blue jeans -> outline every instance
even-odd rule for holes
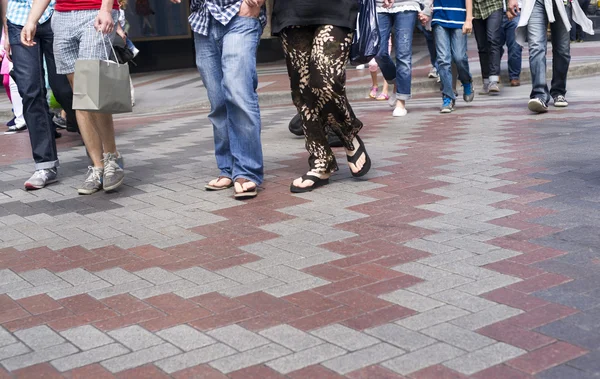
[[[126,38],[126,45],[127,49],[128,49],[133,52],[136,47],[135,46],[133,42],[128,38]]]
[[[417,23],[416,28],[421,32],[422,32],[426,40],[427,46],[429,53],[431,65],[437,70],[438,68],[437,61],[436,48],[432,31],[427,30],[421,23]]]
[[[256,91],[258,82],[256,67],[256,53],[262,31],[261,22],[256,18],[236,16],[225,26],[211,17],[208,36],[194,34],[196,54],[196,63],[206,89],[211,106],[211,110],[208,116],[213,125],[216,161],[221,175],[233,179],[243,178],[260,185],[263,180],[263,158],[261,142],[261,123],[258,98]]]
[[[508,71],[510,80],[519,79],[522,66],[522,48],[516,41],[515,32],[521,16],[514,17],[511,21],[504,13],[503,17],[501,29],[500,29],[502,45],[506,44],[508,56]],[[502,53],[504,52],[502,48]]]
[[[386,81],[390,82],[395,80],[397,91],[396,95],[398,100],[409,100],[411,96],[412,58],[412,48],[413,32],[417,17],[417,11],[406,11],[408,12],[386,13],[379,13],[378,16],[381,41],[379,54],[377,55],[376,60]],[[394,32],[394,42],[396,59],[396,63],[393,62],[388,52],[388,44],[384,42],[389,40],[392,28]]]
[[[546,78],[547,28],[548,22],[548,18],[543,0],[536,0],[533,10],[527,25],[527,37],[529,45],[529,55],[530,69],[532,77],[532,90],[529,98],[538,98],[547,102],[553,97],[566,94],[566,83],[570,60],[570,41],[569,34],[563,22],[554,2],[553,9],[556,21],[550,24],[553,60],[553,74],[550,92],[548,89]]]
[[[467,35],[463,34],[462,28],[447,28],[435,23],[432,30],[435,39],[438,62],[438,72],[442,86],[443,97],[456,99],[453,88],[451,64],[453,61],[457,69],[458,77],[462,84],[472,83],[472,77],[470,73],[467,52]]]
[[[38,26],[34,40],[37,44],[32,47],[21,45],[20,36],[23,27],[8,22],[8,32],[14,66],[14,74],[16,83],[23,101],[23,109],[24,117],[28,127],[32,152],[36,170],[56,168],[59,164],[55,139],[55,127],[48,107],[43,58],[47,64],[49,86],[57,100],[65,110],[69,119],[74,120],[75,116],[72,107],[73,94],[66,75],[57,75],[53,50],[53,34],[50,20]]]

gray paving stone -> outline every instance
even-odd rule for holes
[[[214,339],[187,325],[179,325],[174,327],[162,330],[155,334],[185,351],[189,351],[201,348],[216,342]]]
[[[0,294],[3,294],[15,291],[17,291],[29,288],[33,288],[31,284],[26,281],[22,280],[18,281],[17,281],[1,285],[0,286]]]
[[[322,344],[323,341],[311,335],[293,327],[285,324],[263,330],[259,334],[269,339],[274,342],[283,346],[296,352],[300,351]]]
[[[384,295],[380,296],[381,299],[388,301],[419,312],[424,312],[444,305],[444,303],[406,290],[401,289]]]
[[[82,350],[88,350],[113,343],[115,341],[107,335],[90,325],[82,326],[63,331],[60,334],[70,342]]]
[[[145,349],[154,346],[162,344],[164,341],[158,337],[137,325],[132,325],[124,328],[113,330],[108,333],[111,337],[134,351]]]
[[[521,279],[506,275],[501,274],[498,275],[482,279],[475,282],[469,283],[465,285],[457,287],[456,289],[473,295],[479,295],[520,282],[522,281]]]
[[[504,343],[497,343],[482,349],[454,359],[444,363],[445,366],[466,375],[471,375],[488,368],[510,360],[526,353],[526,351]]]
[[[17,342],[17,340],[12,336],[13,335],[4,329],[4,328],[0,327],[0,347],[10,345]]]
[[[169,272],[161,268],[157,267],[153,267],[147,269],[135,272],[134,274],[156,285],[158,285],[176,281],[181,279],[180,277]]]
[[[256,271],[248,269],[244,267],[240,266],[236,266],[218,271],[215,272],[218,274],[240,283],[245,284],[250,284],[259,281],[267,279],[268,277]]]
[[[455,248],[442,244],[435,242],[422,239],[416,239],[418,240],[413,240],[406,243],[405,242],[405,246],[415,249],[427,252],[435,255],[442,254],[455,250]]]
[[[69,287],[51,291],[46,294],[55,300],[58,300],[79,295],[107,288],[112,286],[111,284],[103,280],[98,280],[98,281],[87,283],[73,287]]]
[[[476,330],[492,324],[496,323],[523,313],[522,310],[500,304],[490,308],[452,320],[450,323],[467,330]]]
[[[337,346],[326,343],[277,359],[267,363],[267,365],[273,369],[285,375],[291,372],[299,370],[306,367],[318,364],[324,361],[335,357],[344,355],[346,351]]]
[[[436,293],[440,292],[470,283],[475,280],[458,275],[451,274],[438,279],[422,282],[412,286],[413,287],[408,288],[409,291],[417,293],[424,296],[430,296]]]
[[[422,264],[418,262],[412,262],[393,267],[393,271],[394,270],[423,279],[428,281],[435,280],[439,279],[450,274],[449,272],[436,268]]]
[[[49,271],[45,269],[36,269],[38,270],[33,270],[21,273],[20,276],[34,286],[38,286],[62,280],[60,278]]]
[[[463,250],[458,249],[444,254],[437,255],[433,255],[429,257],[419,260],[418,263],[433,267],[439,267],[451,263],[464,260],[472,257],[477,256],[469,251]]]
[[[449,321],[471,314],[471,313],[459,308],[450,305],[446,305],[425,312],[396,321],[396,324],[412,330],[416,331]]]
[[[435,343],[435,340],[420,333],[418,333],[395,324],[384,324],[384,325],[365,330],[365,332],[384,341],[408,351],[415,351]]]
[[[372,345],[376,344],[381,341],[365,333],[362,333],[355,330],[339,324],[333,324],[313,331],[310,333],[321,339],[339,346],[347,350],[352,351],[359,350]]]
[[[463,329],[448,323],[444,323],[422,330],[421,332],[436,339],[470,352],[481,349],[486,346],[491,345],[497,341],[469,330]]]
[[[497,276],[500,274],[497,272],[469,264],[464,261],[450,263],[440,267],[440,268],[471,279],[476,280]]]
[[[0,347],[0,361],[9,358],[25,354],[31,351],[25,344],[20,342],[2,347]]]
[[[257,348],[219,359],[210,363],[211,366],[226,374],[248,367],[263,363],[290,354],[291,351],[275,344],[269,344]]]
[[[115,373],[147,364],[153,362],[172,356],[182,353],[181,351],[171,344],[164,343],[159,345],[151,347],[147,349],[140,350],[103,361],[101,365],[112,373]]]
[[[447,361],[465,354],[464,351],[450,345],[442,343],[438,343],[387,361],[381,364],[387,368],[402,375],[407,375],[427,367]]]
[[[97,299],[101,299],[131,292],[145,288],[151,287],[154,285],[144,280],[137,280],[121,284],[112,286],[89,292],[89,295]]]
[[[61,336],[45,325],[35,327],[21,330],[15,332],[14,335],[31,348],[35,350],[45,349],[45,348],[62,344],[65,340]]]
[[[254,282],[241,284],[234,287],[227,288],[219,291],[220,294],[233,298],[242,296],[257,292],[266,290],[284,285],[284,283],[276,279],[266,277],[266,278]]]
[[[182,279],[180,279],[175,281],[169,282],[163,284],[151,286],[130,292],[131,295],[140,299],[146,299],[152,297],[183,290],[197,287],[197,285],[189,281]]]
[[[244,351],[268,344],[270,342],[263,337],[255,333],[249,331],[236,324],[212,330],[207,333],[210,336],[234,348],[239,351]]]
[[[276,279],[286,283],[291,283],[300,281],[305,280],[311,280],[315,278],[311,275],[307,274],[300,271],[284,265],[278,265],[261,270],[260,273],[265,275]]]
[[[1,270],[0,271],[0,285],[3,285],[22,281],[24,280],[15,273],[8,269],[3,269]]]
[[[504,249],[499,249],[501,250],[496,250],[483,255],[481,255],[470,258],[465,259],[464,263],[474,266],[482,266],[493,263],[505,260],[517,256],[522,255],[522,253],[516,251]]]
[[[302,280],[276,286],[264,290],[264,292],[271,295],[275,297],[282,297],[319,287],[329,284],[331,282],[315,277],[310,278]]]
[[[50,362],[58,371],[63,372],[71,370],[91,364],[129,353],[130,351],[121,345],[116,343],[94,348],[80,353],[57,359]]]
[[[381,343],[376,345],[338,357],[327,361],[322,365],[342,375],[395,357],[399,356],[405,353],[404,351],[386,343]]]
[[[59,290],[65,288],[71,288],[70,284],[64,281],[59,279],[59,280],[43,284],[33,287],[21,289],[15,291],[11,291],[7,293],[11,298],[17,300],[38,295],[47,293],[55,290]]]
[[[168,374],[171,374],[178,371],[217,360],[224,357],[233,355],[237,353],[237,351],[226,345],[221,343],[217,343],[209,346],[170,357],[159,361],[154,364]]]
[[[81,268],[74,269],[58,273],[57,272],[57,276],[58,276],[67,282],[75,286],[81,286],[79,285],[95,282],[100,280],[100,278],[85,270]]]
[[[135,275],[130,273],[122,268],[113,268],[105,270],[94,273],[97,275],[97,276],[110,283],[114,285],[118,285],[136,281],[141,279]]]
[[[204,285],[211,282],[218,281],[224,279],[223,277],[212,272],[198,267],[193,267],[191,268],[174,272],[177,275],[183,278],[195,283],[199,285]]]
[[[475,296],[457,290],[451,289],[449,290],[434,294],[430,297],[443,302],[464,309],[471,312],[478,312],[497,305],[497,303]]]
[[[65,343],[49,347],[26,354],[6,359],[0,363],[9,371],[14,371],[37,364],[46,362],[73,354],[79,351],[76,347],[68,343]]]

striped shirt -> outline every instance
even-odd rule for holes
[[[9,0],[6,13],[7,20],[14,25],[24,26],[26,23],[33,1],[34,0]],[[52,0],[40,19],[38,24],[42,24],[48,21],[51,17],[53,13],[55,4],[55,0]]]
[[[227,25],[238,13],[243,2],[243,0],[191,0],[190,8],[191,14],[189,17],[189,22],[192,30],[197,33],[206,36],[209,32],[209,25],[211,16],[223,25]],[[266,8],[263,6],[260,13],[259,19],[264,29],[267,20],[266,13]]]
[[[466,18],[466,4],[465,0],[434,0],[433,4],[432,25],[439,25],[445,27],[445,28],[458,29],[462,28]]]

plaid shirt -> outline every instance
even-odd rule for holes
[[[499,10],[503,10],[505,6],[504,4],[504,0],[473,0],[473,19],[486,19],[495,11]]]
[[[239,12],[243,0],[191,0],[190,9],[191,7],[191,14],[189,18],[189,22],[192,29],[195,32],[202,35],[208,35],[209,31],[209,23],[211,16],[222,24],[227,25]],[[266,15],[266,8],[263,6],[260,13],[259,19],[264,29],[267,20]]]
[[[7,9],[6,14],[8,21],[15,25],[23,26],[26,24],[27,18],[31,9],[32,4],[33,0],[9,0]],[[40,24],[42,24],[49,20],[53,13],[55,4],[55,0],[52,0],[50,4],[43,14],[39,21]]]

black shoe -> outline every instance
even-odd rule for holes
[[[72,115],[70,115],[68,111],[67,113],[66,122],[66,130],[69,132],[77,133],[81,134],[80,133],[79,129],[75,115],[74,111]]]
[[[331,133],[327,135],[327,137],[329,146],[333,148],[338,147],[342,147],[344,146],[340,138],[335,134],[333,133]]]
[[[297,136],[304,136],[304,134],[301,115],[297,113],[292,119],[289,124],[289,131],[293,134]]]
[[[8,122],[7,122],[6,126],[11,127],[11,126],[15,126],[16,124],[16,117],[14,117]]]
[[[55,139],[58,139],[62,137],[62,134],[55,129]]]

